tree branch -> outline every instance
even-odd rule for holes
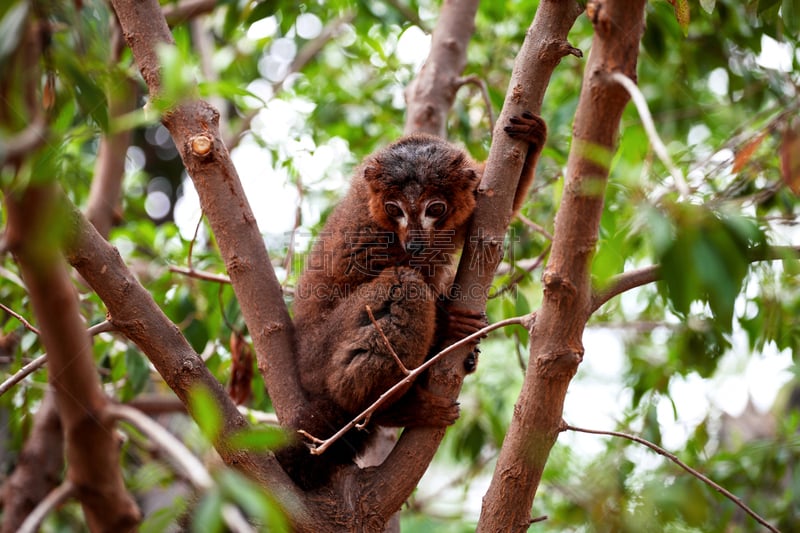
[[[3,485],[3,504],[2,533],[17,533],[25,520],[43,499],[61,482],[64,466],[64,457],[63,452],[64,440],[62,427],[55,404],[55,395],[52,388],[48,388],[43,400],[35,414],[32,428],[25,442],[13,472]]]
[[[279,283],[270,262],[264,243],[228,152],[219,135],[217,112],[204,101],[190,101],[182,104],[163,117],[163,123],[169,131],[198,192],[202,208],[214,233],[258,355],[258,363],[277,414],[284,423],[296,416],[305,399],[300,388],[293,356],[293,328]],[[112,0],[113,5],[123,29],[123,33],[149,89],[151,97],[157,97],[160,91],[160,69],[156,49],[157,45],[174,43],[157,1]]]
[[[107,401],[102,389],[92,356],[92,346],[79,313],[77,295],[68,275],[58,241],[64,233],[52,229],[64,227],[64,211],[54,186],[31,186],[18,196],[12,192],[6,195],[8,214],[8,241],[29,291],[32,305],[40,325],[42,342],[48,351],[49,380],[56,392],[58,410],[64,429],[69,480],[74,484],[90,529],[98,531],[123,531],[135,527],[140,518],[139,510],[125,488],[119,462],[119,451],[112,425],[103,424],[100,415]]]
[[[458,89],[464,83],[461,76],[467,62],[466,50],[475,27],[474,20],[478,5],[478,0],[456,0],[443,3],[437,24],[432,37],[431,51],[419,74],[408,86],[405,93],[407,105],[405,134],[418,133],[427,133],[446,138],[446,118],[451,108]]]
[[[26,364],[15,373],[0,384],[0,397],[26,377],[44,366],[47,361],[47,354],[45,353]],[[88,332],[91,337],[102,332],[110,331],[114,329],[112,323],[105,321],[89,328]],[[34,327],[33,331],[40,334]]]
[[[73,206],[70,224],[73,234],[66,244],[67,259],[98,295],[107,307],[110,321],[118,331],[134,342],[151,361],[165,381],[188,409],[190,405],[190,392],[196,387],[203,387],[211,394],[221,412],[223,423],[219,441],[213,444],[226,464],[237,467],[267,485],[285,480],[282,470],[274,459],[267,456],[230,449],[225,442],[227,436],[249,426],[221,385],[206,368],[203,362],[177,328],[156,304],[149,293],[128,270],[119,254]]]
[[[76,486],[69,480],[65,480],[62,484],[57,487],[41,500],[20,526],[17,533],[37,533],[42,522],[48,514],[70,498],[76,495]]]
[[[624,438],[643,445],[668,459],[730,500],[758,522],[769,530],[775,533],[779,533],[779,531],[748,506],[738,497],[703,474],[689,466],[673,454],[653,443],[647,440],[637,436],[625,433],[614,431],[595,430],[576,427],[566,424],[561,429],[592,434],[614,436]]]
[[[608,83],[607,72],[620,71],[631,77],[635,76],[636,62],[643,25],[644,0],[626,1],[589,1],[587,12],[595,28],[591,54],[587,63],[573,129],[573,143],[569,155],[562,202],[556,218],[552,251],[543,278],[544,296],[531,337],[530,360],[522,390],[513,415],[481,513],[477,531],[526,531],[532,503],[549,453],[559,434],[564,401],[568,386],[583,356],[582,336],[591,306],[590,262],[597,240],[608,166],[600,163],[596,156],[599,149],[610,158],[627,95],[619,85]],[[552,6],[551,2],[542,2],[539,9]]]

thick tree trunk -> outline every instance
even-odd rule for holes
[[[574,125],[574,136],[569,158],[563,198],[556,220],[551,256],[543,277],[544,300],[531,333],[530,363],[509,431],[505,439],[490,488],[485,496],[478,531],[527,531],[530,524],[530,509],[550,451],[563,427],[562,412],[567,388],[583,356],[582,333],[592,310],[592,289],[590,281],[590,267],[598,234],[605,187],[622,112],[628,100],[627,93],[606,75],[618,70],[635,79],[639,43],[643,30],[644,0],[591,1],[586,7],[595,29],[592,49],[586,69]]]

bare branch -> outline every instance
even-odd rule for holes
[[[47,361],[47,354],[43,354],[25,365],[18,371],[5,380],[0,386],[0,397],[15,385],[31,374],[45,365]],[[115,328],[109,321],[105,321],[89,328],[88,333],[92,336],[104,332],[111,331]],[[34,332],[39,333],[34,327]]]
[[[406,88],[406,99],[408,106],[404,131],[407,134],[422,132],[445,137],[446,117],[452,106],[457,91],[461,84],[461,75],[467,62],[466,49],[475,27],[474,20],[478,5],[478,0],[460,0],[443,3],[438,22],[432,36],[431,52],[418,75]]]
[[[380,326],[377,322],[370,306],[366,304],[366,311],[372,323],[378,332],[393,358],[404,375],[408,375],[409,371],[400,359],[393,347]]]
[[[0,384],[0,397],[9,390],[28,376],[44,366],[47,361],[46,353],[37,357],[25,365],[12,375],[10,376]]]
[[[128,422],[143,433],[167,455],[194,486],[202,490],[208,490],[213,487],[214,482],[205,466],[196,458],[192,452],[167,430],[137,409],[124,405],[109,403],[104,409],[102,414],[112,420]]]
[[[35,118],[26,128],[16,135],[4,141],[4,151],[2,155],[4,158],[0,163],[5,161],[17,159],[27,154],[41,146],[47,141],[47,129],[44,116],[40,113]]]
[[[592,313],[598,309],[612,298],[627,291],[656,281],[660,279],[660,265],[652,265],[620,274],[611,278],[608,283],[607,287],[595,293],[592,298],[591,305],[591,311]]]
[[[672,176],[676,187],[682,199],[687,199],[691,192],[682,173],[675,165],[672,161],[667,150],[656,129],[645,98],[634,82],[628,77],[620,72],[613,72],[609,74],[610,78],[621,85],[629,94],[638,111],[646,132],[656,154],[666,167]]]
[[[259,368],[263,376],[278,416],[284,421],[292,419],[306,403],[299,382],[293,354],[293,325],[283,299],[283,293],[271,264],[264,242],[228,151],[219,134],[218,112],[204,101],[194,100],[182,104],[163,117],[163,123],[170,133],[199,195],[202,208],[215,236],[257,353]],[[174,45],[174,41],[162,16],[157,0],[111,0],[124,34],[152,97],[157,97],[161,89],[160,68],[156,49],[159,44]]]
[[[163,14],[170,26],[175,26],[195,17],[211,12],[219,3],[215,0],[180,0],[182,1],[167,4],[163,6]]]
[[[544,236],[551,241],[553,240],[553,235],[540,225],[534,222],[521,213],[517,213],[516,217],[526,225],[536,232]]]
[[[109,403],[104,410],[104,415],[116,420],[127,422],[135,427],[147,436],[149,441],[157,445],[175,463],[194,486],[203,491],[211,490],[215,484],[209,472],[187,447],[162,426],[138,410],[128,406]],[[227,525],[235,532],[254,532],[253,528],[249,526],[236,506],[224,505],[222,516]]]
[[[573,128],[573,142],[569,154],[562,201],[555,221],[551,255],[542,278],[544,296],[530,344],[530,357],[525,379],[481,512],[478,531],[526,531],[532,504],[550,451],[558,436],[566,392],[583,356],[582,338],[590,307],[592,294],[589,265],[598,237],[608,167],[587,152],[586,147],[597,147],[610,154],[615,144],[621,116],[628,99],[624,89],[609,82],[604,74],[611,69],[634,75],[643,27],[644,0],[628,1],[596,0],[587,4],[587,13],[595,29],[591,54],[586,66]],[[551,10],[565,2],[541,2],[537,14],[537,20],[544,9]]]
[[[22,323],[24,327],[35,334],[39,335],[39,330],[35,327],[23,317],[5,305],[0,302],[0,307],[2,309]]]
[[[208,272],[196,270],[190,267],[184,267],[169,265],[169,271],[185,275],[193,278],[224,284],[230,284],[231,282],[229,277],[224,275]]]
[[[568,430],[592,434],[614,436],[624,438],[646,446],[660,455],[665,457],[730,500],[758,522],[769,530],[775,533],[779,533],[779,531],[749,507],[738,497],[703,474],[689,466],[673,454],[653,443],[647,440],[637,436],[625,433],[613,431],[595,430],[576,427],[567,424],[563,426],[562,430]]]
[[[485,80],[475,75],[463,77],[457,79],[457,85],[460,87],[469,84],[475,85],[480,91],[486,110],[490,128],[490,131],[494,132],[495,124],[494,115],[488,90]]]
[[[324,453],[334,442],[338,440],[350,430],[355,427],[363,420],[370,418],[374,412],[398,391],[414,381],[422,373],[445,356],[464,346],[468,346],[479,340],[491,331],[511,325],[527,325],[532,319],[532,315],[526,315],[502,320],[488,326],[452,344],[431,357],[418,367],[412,370],[400,381],[385,392],[373,403],[328,439],[319,439],[303,431],[301,433],[318,445],[311,448],[311,453],[317,455]]]
[[[28,516],[18,529],[18,533],[35,533],[39,531],[39,527],[48,514],[77,493],[76,487],[71,481],[67,479],[60,485],[46,496],[34,509]]]

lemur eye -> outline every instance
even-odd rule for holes
[[[438,201],[432,203],[427,206],[425,213],[426,216],[432,218],[439,218],[444,215],[447,209],[446,204],[443,202]]]
[[[391,202],[386,202],[384,206],[385,211],[388,216],[394,218],[401,218],[404,214],[401,208],[395,203]]]

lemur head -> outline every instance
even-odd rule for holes
[[[370,190],[369,201],[370,214],[379,226],[394,233],[405,250],[410,253],[418,253],[430,248],[440,248],[453,247],[456,232],[470,217],[475,206],[478,182],[480,178],[478,165],[471,160],[463,150],[437,137],[425,135],[414,135],[400,140],[373,154],[363,165],[363,176]]]

